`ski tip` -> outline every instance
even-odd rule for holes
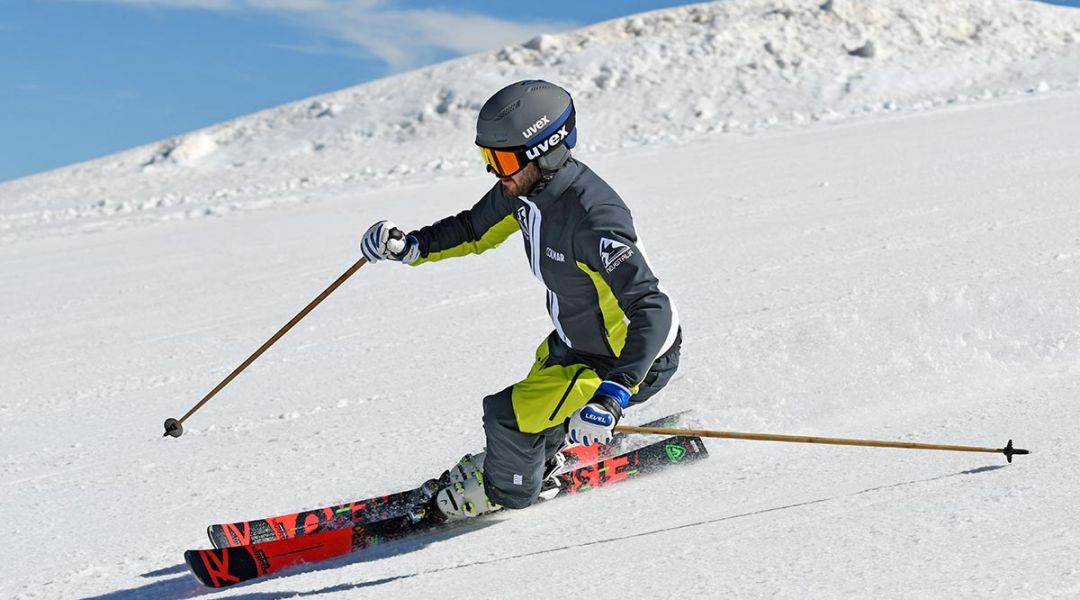
[[[227,538],[224,534],[222,525],[214,525],[207,526],[207,535],[214,549],[219,549],[228,546]]]
[[[1030,450],[1024,449],[1014,448],[1011,438],[1005,448],[1001,449],[1001,451],[1006,457],[1008,463],[1012,463],[1014,455],[1026,455],[1030,454]]]
[[[209,587],[216,587],[210,577],[209,574],[201,560],[199,551],[193,550],[188,550],[184,552],[184,559],[191,574],[203,585]]]
[[[173,418],[167,418],[164,423],[164,427],[165,431],[162,437],[172,437],[179,438],[183,433],[183,428],[181,422]]]

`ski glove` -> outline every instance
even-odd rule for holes
[[[603,381],[590,401],[570,417],[568,424],[568,440],[572,443],[578,443],[588,446],[595,444],[607,444],[611,441],[614,428],[622,415],[623,408],[628,406],[631,393],[627,388],[610,381]]]
[[[383,220],[376,223],[369,228],[364,235],[360,245],[362,253],[368,261],[373,263],[383,259],[393,260],[410,264],[416,261],[420,256],[419,244],[416,238],[412,236],[407,236],[390,221]]]

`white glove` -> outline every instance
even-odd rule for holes
[[[583,407],[573,413],[568,422],[567,439],[572,443],[578,443],[588,446],[595,444],[607,444],[611,442],[613,430],[622,415],[623,403],[628,401],[631,394],[625,387],[612,382],[604,381],[598,389],[592,399]]]
[[[407,236],[390,221],[383,220],[374,224],[365,232],[360,245],[361,250],[365,258],[370,262],[376,262],[382,259],[392,260],[411,264],[419,258],[419,245],[417,239],[411,236]]]

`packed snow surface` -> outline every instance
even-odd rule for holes
[[[691,407],[701,428],[1002,447],[1009,438],[1034,452],[1010,465],[994,455],[709,440],[710,460],[685,469],[516,512],[212,594],[221,597],[576,597],[895,598],[1079,598],[1080,404],[1080,62],[1080,12],[1022,2],[814,3],[747,1],[701,5],[643,15],[444,64],[282,108],[86,164],[0,185],[0,490],[0,508],[13,530],[0,553],[0,598],[192,598],[206,593],[183,567],[182,551],[207,545],[205,525],[290,511],[397,490],[436,474],[483,443],[480,398],[523,377],[550,326],[542,293],[515,240],[481,256],[414,268],[367,265],[187,423],[181,439],[161,439],[162,420],[179,416],[357,259],[360,233],[380,217],[411,229],[466,208],[492,184],[470,147],[472,120],[483,97],[512,79],[543,76],[568,86],[578,99],[582,144],[576,154],[610,182],[630,205],[655,267],[680,309],[685,335],[682,369],[666,391],[626,417],[632,423]]]

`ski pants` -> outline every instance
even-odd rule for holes
[[[573,413],[588,402],[614,363],[614,358],[583,354],[570,349],[554,332],[537,348],[535,361],[527,378],[497,393],[485,397],[483,403],[483,417],[486,439],[486,454],[484,464],[485,491],[491,501],[508,508],[523,508],[532,504],[540,492],[546,462],[565,445],[566,422]],[[647,400],[668,383],[678,367],[682,332],[672,348],[656,360],[629,400],[631,405],[639,404]]]

